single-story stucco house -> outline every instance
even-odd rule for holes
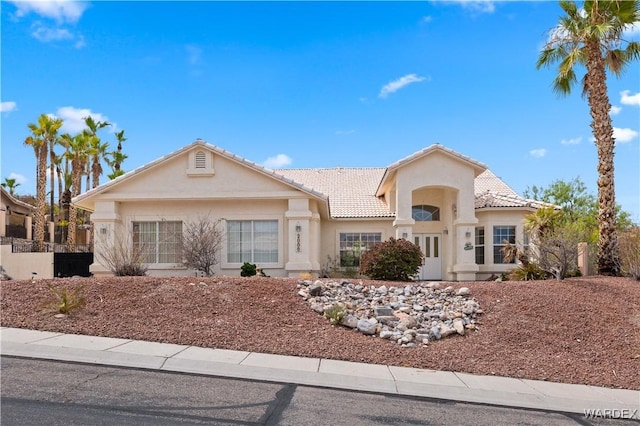
[[[425,257],[418,279],[426,280],[474,281],[511,269],[515,265],[505,263],[500,249],[505,241],[526,243],[523,218],[545,204],[522,198],[483,164],[436,143],[384,168],[329,168],[270,170],[200,139],[180,149],[74,198],[75,205],[90,212],[94,227],[96,259],[90,270],[96,275],[111,273],[100,261],[100,247],[112,247],[117,235],[126,235],[131,244],[145,244],[150,275],[192,275],[196,272],[182,266],[178,240],[185,223],[192,223],[205,216],[221,221],[225,237],[215,274],[239,275],[243,262],[254,263],[271,276],[323,275],[329,266],[357,270],[360,254],[372,245],[390,238],[403,238],[420,245]]]
[[[28,239],[32,239],[32,228],[33,218],[36,208],[29,204],[18,199],[9,193],[4,187],[0,186],[0,237],[14,237]]]

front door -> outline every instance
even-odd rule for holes
[[[423,263],[418,273],[418,278],[421,280],[442,280],[441,239],[441,234],[414,234],[414,243],[419,246],[423,254]]]

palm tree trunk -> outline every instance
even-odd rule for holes
[[[611,108],[607,91],[605,62],[598,41],[587,43],[588,54],[586,82],[589,106],[592,119],[591,125],[595,140],[598,156],[598,222],[599,228],[597,268],[599,274],[617,276],[621,274],[616,226],[614,171],[614,154],[615,140],[613,136],[613,129],[609,112]]]
[[[44,245],[46,205],[46,177],[47,149],[47,145],[43,143],[39,149],[38,158],[37,183],[37,206],[35,214],[35,227],[34,238],[39,252],[44,251]]]

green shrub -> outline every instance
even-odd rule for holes
[[[329,319],[332,325],[336,325],[340,324],[344,317],[346,313],[346,309],[344,305],[338,304],[334,304],[329,308],[325,310],[324,315],[326,317]]]
[[[535,263],[528,263],[527,265],[523,264],[514,269],[510,270],[507,274],[508,280],[515,281],[540,280],[546,280],[550,275],[546,272]]]
[[[52,309],[53,312],[67,315],[80,308],[85,304],[85,297],[81,294],[83,289],[82,286],[71,291],[65,288],[57,288],[50,284],[49,283],[48,287],[53,296],[53,299],[47,302],[45,306]]]
[[[400,281],[410,281],[417,273],[422,263],[423,254],[418,246],[404,239],[400,239],[390,238],[389,240],[376,244],[361,255],[360,273],[369,277],[375,280]]]
[[[241,275],[242,277],[246,277],[255,276],[257,273],[257,269],[256,265],[245,261],[241,267]]]

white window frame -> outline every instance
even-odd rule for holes
[[[341,268],[359,268],[359,258],[357,264],[358,265],[348,266],[342,266],[342,259],[341,252],[342,254],[341,239],[341,234],[359,234],[359,238],[361,242],[362,234],[377,234],[381,237],[379,242],[384,242],[384,233],[380,230],[338,230],[336,238],[337,244],[337,248],[336,252],[337,256],[336,261],[337,265]],[[360,257],[368,249],[366,248],[361,248]]]
[[[180,239],[182,238],[184,225],[183,221],[179,219],[168,220],[158,219],[136,219],[131,221],[130,225],[131,227],[131,244],[135,246],[136,242],[134,237],[135,233],[134,228],[137,224],[155,224],[155,230],[154,241],[148,243],[152,245],[153,253],[147,253],[152,254],[154,258],[152,262],[145,262],[146,265],[155,265],[163,267],[174,267],[182,265],[182,254],[175,250],[174,254],[179,254],[179,257],[178,261],[168,262],[159,262],[161,255],[162,257],[161,249],[163,242],[160,237],[161,229],[161,224],[167,224],[171,223],[176,224],[180,224]],[[174,241],[169,244],[177,244],[179,248],[182,241]],[[157,269],[155,267],[151,269]]]
[[[263,216],[259,215],[241,215],[237,216],[231,216],[224,219],[223,223],[225,235],[225,240],[222,249],[221,269],[237,269],[241,267],[244,262],[229,262],[228,241],[228,222],[239,221],[277,221],[278,251],[278,258],[277,262],[257,262],[251,262],[262,268],[266,268],[275,269],[284,267],[284,239],[283,220],[281,216],[267,215]]]
[[[516,225],[494,225],[492,229],[492,260],[493,264],[498,265],[510,265],[516,263],[515,259],[511,262],[496,262],[496,255],[499,255],[502,260],[505,257],[500,252],[500,248],[504,246],[503,239],[500,240],[499,243],[496,243],[496,228],[513,228],[513,241],[509,241],[513,244],[516,244],[516,240],[517,234],[518,229]],[[508,236],[511,237],[511,235]]]

